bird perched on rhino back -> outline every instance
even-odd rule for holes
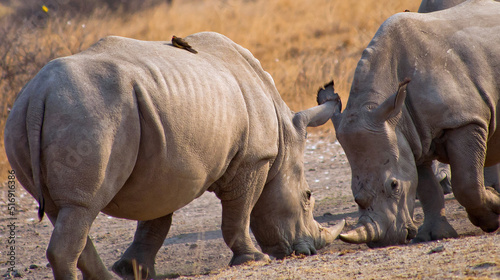
[[[174,35],[173,34],[171,41],[173,45],[174,46],[178,48],[184,49],[194,54],[199,53],[195,50],[183,39]]]

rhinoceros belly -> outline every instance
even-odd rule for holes
[[[199,166],[193,165],[189,168],[184,168],[180,164],[176,169],[174,165],[168,171],[164,171],[149,177],[148,176],[150,172],[144,172],[144,176],[137,175],[131,180],[126,183],[120,191],[102,212],[112,216],[136,220],[148,220],[160,217],[173,212],[181,208],[199,196],[213,183],[213,179]],[[155,167],[155,171],[159,170]]]

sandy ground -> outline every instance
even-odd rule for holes
[[[156,272],[163,278],[246,279],[407,279],[500,279],[500,232],[485,234],[468,221],[464,208],[458,204],[452,194],[446,197],[447,218],[461,236],[456,239],[412,245],[396,246],[371,250],[367,246],[346,244],[338,240],[314,256],[306,257],[294,256],[281,260],[274,260],[269,263],[256,263],[231,268],[227,266],[231,257],[231,252],[223,241],[220,229],[221,219],[221,208],[219,200],[211,193],[207,193],[174,214],[171,230],[158,254],[156,261]],[[335,224],[342,219],[346,219],[349,229],[357,220],[357,207],[353,200],[350,188],[350,169],[343,150],[330,134],[315,133],[309,136],[305,156],[306,175],[316,201],[315,218],[325,226]],[[16,202],[19,212],[10,217],[7,207],[7,190],[5,181],[1,187],[0,207],[0,276],[6,278],[10,250],[8,242],[12,234],[8,226],[10,222],[15,221],[15,268],[20,279],[52,279],[52,272],[44,255],[53,228],[47,218],[38,223],[36,213],[37,205],[18,183],[16,187]],[[94,223],[91,232],[91,237],[105,265],[109,268],[118,259],[132,241],[136,222],[118,219],[100,214]],[[422,209],[417,202],[414,219],[419,226],[423,220]],[[8,180],[5,174],[0,181]]]

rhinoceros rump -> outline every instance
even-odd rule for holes
[[[332,119],[338,139],[345,151],[352,170],[352,191],[360,210],[359,225],[353,230],[340,236],[345,242],[366,243],[373,247],[404,243],[413,238],[416,242],[456,236],[456,232],[447,221],[445,216],[443,192],[433,173],[431,166],[433,159],[451,164],[452,188],[456,198],[465,208],[472,223],[487,232],[495,231],[499,227],[500,195],[492,189],[484,187],[483,166],[490,166],[500,162],[500,143],[497,122],[500,118],[497,112],[500,95],[500,16],[500,3],[489,0],[473,0],[449,9],[429,14],[403,13],[392,16],[379,29],[369,45],[364,51],[356,69],[347,105],[343,113],[337,112]],[[417,234],[412,219],[417,191],[424,211],[425,219]],[[400,83],[407,77],[411,79],[410,83]]]
[[[135,259],[154,277],[154,259],[168,232],[174,212],[207,191],[213,191],[222,200],[222,229],[224,240],[233,252],[232,265],[240,264],[250,260],[269,260],[268,256],[255,249],[249,234],[250,226],[264,253],[280,258],[293,252],[309,255],[334,240],[342,228],[343,223],[330,229],[322,228],[312,217],[314,202],[303,173],[303,154],[307,126],[321,125],[331,117],[335,103],[331,102],[294,114],[281,99],[272,79],[250,52],[220,34],[207,32],[195,34],[184,39],[199,52],[195,54],[173,47],[169,42],[148,42],[118,37],[106,37],[81,53],[51,61],[22,89],[8,117],[5,132],[5,145],[8,158],[21,183],[38,201],[55,227],[46,253],[56,279],[76,279],[77,266],[86,278],[100,279],[111,278],[87,235],[92,222],[100,211],[116,217],[139,220],[133,243],[112,269],[122,277],[132,277],[131,261]]]

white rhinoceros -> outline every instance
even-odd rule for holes
[[[433,160],[449,163],[451,167],[453,193],[460,204],[464,206],[472,223],[488,233],[499,228],[500,196],[494,189],[484,187],[483,166],[490,166],[500,162],[500,133],[497,125],[500,115],[497,111],[500,99],[500,2],[490,0],[473,0],[449,9],[428,14],[402,13],[392,16],[382,25],[362,55],[355,72],[348,102],[344,111],[340,113],[339,107],[332,118],[338,139],[346,153],[352,172],[352,191],[360,210],[360,216],[357,228],[339,236],[342,240],[355,243],[366,243],[373,247],[404,243],[412,239],[416,242],[456,236],[456,232],[446,220],[443,193],[431,167]],[[425,216],[424,224],[417,230],[412,220],[416,193],[421,201]],[[325,89],[320,95],[329,92]]]
[[[21,90],[8,117],[5,132],[5,146],[8,158],[21,183],[40,203],[40,219],[46,213],[55,227],[46,253],[56,279],[76,279],[78,266],[85,278],[103,279],[112,277],[100,260],[88,235],[89,228],[100,211],[113,216],[140,221],[132,244],[112,269],[122,277],[132,277],[131,263],[133,258],[154,276],[154,259],[168,232],[173,212],[187,204],[208,190],[215,193],[222,202],[222,232],[225,241],[233,252],[232,266],[252,260],[269,260],[267,254],[281,258],[294,252],[309,255],[334,240],[343,226],[342,222],[330,229],[323,228],[312,217],[314,201],[303,173],[303,154],[307,127],[323,124],[332,116],[335,102],[331,102],[294,114],[282,100],[271,77],[249,51],[220,34],[205,32],[189,36],[185,39],[198,53],[194,54],[173,46],[168,42],[149,42],[119,37],[106,37],[81,53],[51,61]],[[249,234],[250,227],[265,255],[255,248]]]

